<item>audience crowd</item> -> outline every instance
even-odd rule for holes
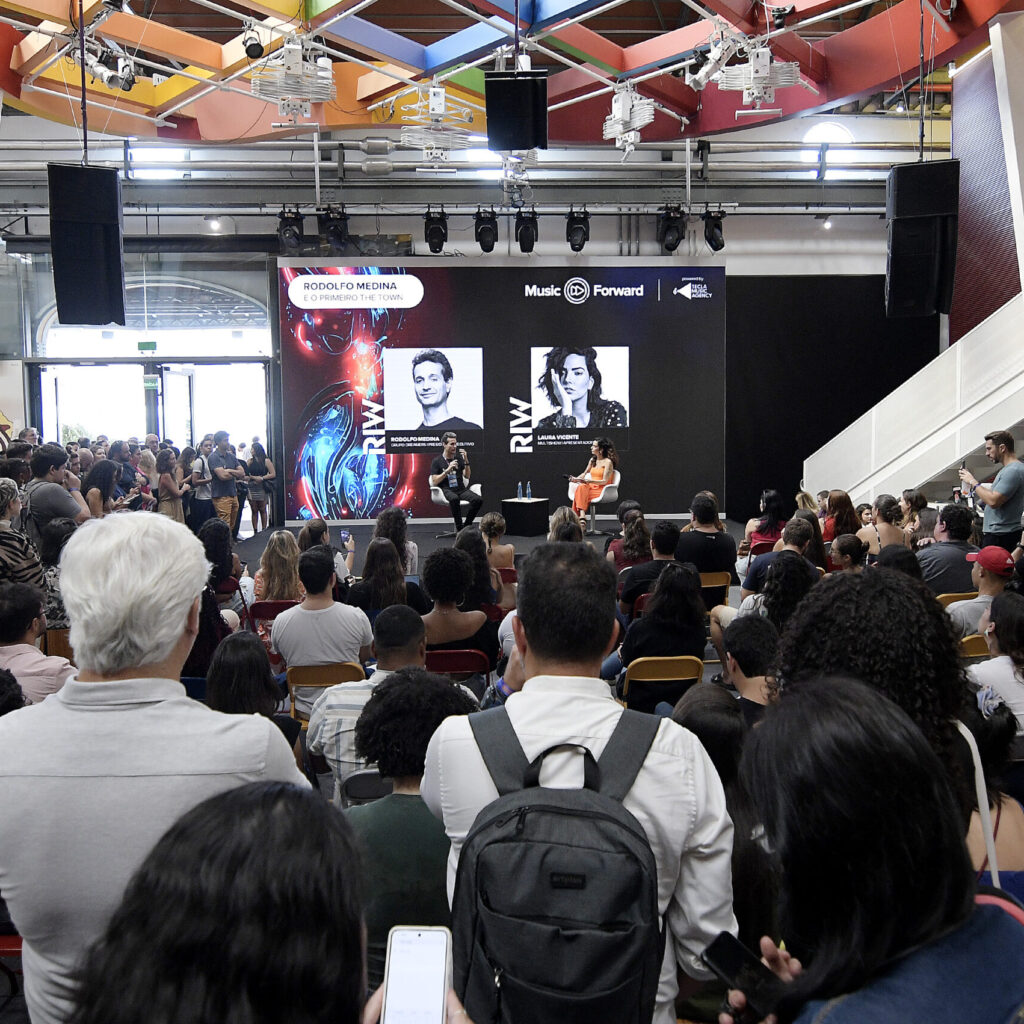
[[[0,928],[21,935],[26,1002],[33,1024],[374,1022],[380,1014],[389,930],[396,925],[453,927],[457,962],[447,1019],[540,1021],[529,994],[566,987],[567,1019],[601,1019],[603,971],[613,977],[615,952],[566,980],[526,937],[514,962],[483,965],[494,991],[483,998],[475,952],[463,963],[465,907],[453,901],[484,810],[509,788],[480,739],[500,726],[522,749],[528,785],[572,791],[617,768],[623,724],[650,723],[620,798],[653,856],[656,912],[664,926],[660,974],[634,1021],[740,1021],[762,994],[716,978],[701,954],[723,930],[738,936],[779,979],[778,1022],[1012,1021],[1024,1012],[1024,783],[1024,469],[1005,430],[986,437],[986,454],[1000,469],[988,485],[961,469],[967,497],[933,508],[916,488],[856,506],[841,488],[793,496],[767,488],[737,544],[708,490],[693,496],[688,524],[647,520],[638,501],[618,505],[619,532],[598,550],[575,509],[556,509],[547,540],[525,557],[504,541],[505,519],[491,512],[422,559],[400,508],[382,511],[357,569],[355,540],[320,520],[270,534],[252,580],[232,547],[247,497],[255,529],[265,528],[277,471],[256,438],[246,459],[222,430],[181,451],[157,437],[51,445],[25,430],[0,459]],[[684,656],[712,666],[696,680],[627,688],[637,662]],[[499,866],[478,860],[497,902],[530,903],[548,878],[503,877]],[[551,889],[601,887],[603,879],[550,870]],[[344,683],[312,674],[288,688],[288,670],[345,666]],[[477,653],[436,673],[439,657]]]

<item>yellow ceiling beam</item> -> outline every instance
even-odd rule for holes
[[[215,71],[222,69],[222,48],[220,44],[183,30],[132,14],[118,13],[111,14],[98,28],[96,35],[130,49],[138,49],[170,59]]]

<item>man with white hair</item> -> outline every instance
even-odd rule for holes
[[[128,880],[157,840],[180,815],[212,795],[251,781],[277,780],[307,785],[281,732],[270,719],[255,715],[223,715],[189,699],[178,679],[198,630],[200,596],[210,572],[201,543],[184,527],[161,515],[130,513],[90,521],[71,536],[61,558],[61,584],[78,674],[47,700],[0,718],[0,887],[22,939],[26,1001],[33,1024],[56,1024],[71,1016],[73,970],[80,955],[101,932],[121,898]],[[144,551],[147,571],[139,572],[139,553]]]

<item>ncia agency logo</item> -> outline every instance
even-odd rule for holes
[[[565,298],[570,304],[579,305],[584,303],[589,299],[591,292],[591,288],[588,281],[579,277],[574,277],[566,282],[563,292]]]

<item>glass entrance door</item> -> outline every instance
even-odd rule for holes
[[[39,382],[41,405],[41,426],[45,440],[63,444],[82,436],[93,438],[102,433],[113,439],[144,435],[146,431],[146,408],[143,377],[143,364],[82,365],[60,364],[40,366]]]
[[[160,408],[161,438],[169,438],[179,449],[186,446],[195,447],[194,418],[194,384],[195,368],[190,366],[164,365],[161,369],[162,397]]]

